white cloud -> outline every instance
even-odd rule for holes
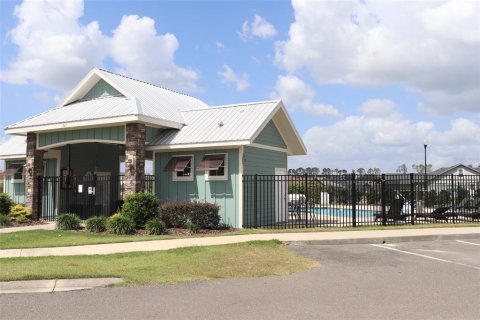
[[[462,118],[451,121],[449,129],[440,130],[431,122],[416,122],[409,120],[393,109],[389,115],[383,114],[381,118],[373,117],[368,114],[347,117],[329,126],[316,126],[311,128],[303,135],[308,151],[308,156],[296,159],[297,163],[293,165],[325,167],[347,169],[377,167],[381,168],[386,172],[394,172],[398,165],[404,163],[408,165],[423,163],[423,145],[425,141],[428,145],[427,161],[433,164],[434,169],[459,163],[474,164],[479,163],[480,145],[477,140],[480,135],[480,122]],[[364,105],[372,104],[367,101]]]
[[[80,76],[85,74],[93,67],[101,64],[106,55],[107,39],[102,33],[97,22],[92,22],[86,25],[79,24],[78,20],[83,14],[83,1],[25,1],[16,7],[14,12],[19,24],[7,34],[12,43],[18,46],[18,54],[10,63],[7,70],[2,70],[2,81],[13,83],[24,84],[30,82],[63,90],[70,89]]]
[[[23,84],[31,82],[42,86],[54,88],[63,91],[70,89],[93,67],[101,67],[106,58],[111,58],[120,64],[121,71],[131,76],[173,88],[189,91],[197,90],[196,82],[198,77],[197,72],[177,66],[174,61],[174,55],[179,45],[174,35],[170,34],[158,35],[155,27],[155,23],[150,17],[124,16],[111,37],[104,35],[96,21],[84,24],[80,21],[84,12],[84,1],[56,1],[52,0],[42,1],[26,0],[16,7],[14,13],[18,20],[17,26],[8,33],[10,41],[18,47],[18,53],[9,63],[7,69],[1,71],[1,80],[5,82]]]
[[[382,117],[387,116],[393,113],[395,108],[395,102],[385,99],[368,99],[362,104],[360,108],[361,112],[367,115],[377,117]]]
[[[278,99],[278,98],[282,99],[287,109],[292,113],[300,108],[311,114],[315,115],[338,116],[340,115],[339,111],[331,105],[315,103],[313,100],[315,97],[315,91],[299,78],[293,75],[288,75],[284,76],[280,75],[277,79],[275,91],[271,93],[271,97]]]
[[[155,21],[147,17],[140,17],[136,15],[130,15],[128,16],[123,16],[120,24],[113,32],[113,36],[111,40],[111,47],[110,53],[113,59],[119,63],[122,67],[121,72],[131,75],[148,82],[157,83],[170,88],[180,88],[189,91],[193,91],[197,90],[196,81],[198,77],[196,72],[176,66],[174,62],[174,52],[180,47],[175,35],[167,33],[163,35],[158,35],[155,26]]]
[[[218,40],[215,44],[218,49],[225,49],[225,47],[224,43],[223,43],[219,41]]]
[[[242,31],[237,33],[242,40],[246,41],[254,37],[258,37],[264,39],[271,38],[277,34],[275,27],[265,19],[259,15],[255,14],[254,19],[251,23],[247,19],[242,25]]]
[[[248,74],[244,73],[240,76],[235,73],[232,69],[232,68],[225,64],[222,69],[218,73],[221,78],[222,83],[224,83],[230,85],[234,85],[236,89],[236,91],[244,91],[250,86]]]
[[[318,83],[339,83],[357,86],[400,85],[421,94],[424,100],[420,108],[426,111],[445,114],[457,111],[478,112],[480,108],[480,62],[478,58],[480,50],[480,36],[478,20],[480,22],[480,3],[473,1],[430,2],[422,1],[399,2],[381,1],[341,1],[337,2],[325,1],[300,1],[294,0],[295,22],[290,26],[289,39],[276,43],[275,62],[290,72],[302,69],[308,69]]]

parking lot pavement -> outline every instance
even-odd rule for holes
[[[85,291],[7,295],[0,295],[1,317],[5,319],[30,319],[33,313],[36,319],[267,319],[477,319],[480,312],[480,239],[454,240],[413,242],[377,245],[367,244],[337,245],[318,245],[295,243],[287,245],[288,250],[320,261],[319,267],[289,276],[242,279],[228,279],[169,285],[123,288],[102,288]]]

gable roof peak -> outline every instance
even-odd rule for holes
[[[131,80],[135,81],[152,86],[178,94],[197,99],[197,98],[191,95],[178,91],[159,85],[148,82],[134,78],[133,77],[118,73],[108,70],[100,68],[96,68],[92,69],[98,72],[103,72],[122,77]]]

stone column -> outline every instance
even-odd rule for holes
[[[34,220],[38,220],[41,216],[41,196],[39,186],[39,176],[43,176],[44,172],[44,151],[40,150],[37,150],[37,135],[34,133],[27,133],[26,163],[24,168],[25,196],[25,206],[32,211],[31,218]]]
[[[145,147],[146,131],[145,124],[136,123],[126,124],[126,135],[125,158],[125,175],[124,186],[126,195],[138,192],[143,192],[145,188]]]

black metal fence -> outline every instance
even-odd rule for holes
[[[39,177],[39,192],[41,195],[41,200],[39,204],[42,219],[51,221],[55,219],[58,214],[69,212],[77,214],[83,220],[95,215],[100,215],[109,216],[119,210],[123,204],[124,194],[124,176],[102,176],[92,175],[90,176]],[[155,177],[148,174],[145,178],[145,192],[149,192],[153,193],[154,189]]]
[[[451,222],[468,222],[480,220],[480,175],[444,175],[398,174],[366,175],[347,174],[346,175],[243,175],[243,228],[297,228],[320,227],[350,227],[379,225]]]

